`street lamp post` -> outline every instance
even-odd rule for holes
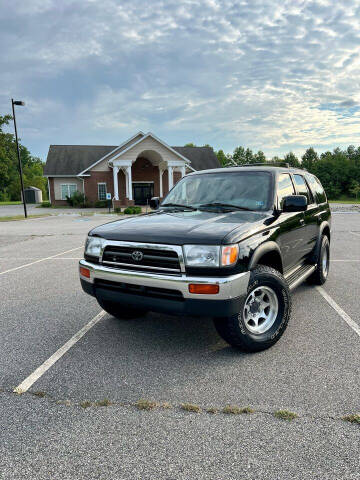
[[[22,166],[18,141],[17,129],[16,122],[15,110],[14,105],[20,106],[24,106],[26,104],[22,101],[14,101],[12,98],[12,108],[14,124],[16,141],[19,170],[21,186],[23,204],[24,208],[24,214],[26,219],[27,217],[27,210],[25,198],[24,188],[23,177]]]

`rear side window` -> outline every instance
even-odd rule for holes
[[[277,191],[278,201],[280,208],[282,208],[283,202],[284,197],[295,194],[294,187],[291,178],[289,174],[283,174],[279,175],[278,183],[278,187]]]
[[[328,200],[327,199],[325,192],[320,182],[316,177],[312,175],[308,175],[308,179],[311,189],[313,192],[315,197],[318,204],[324,203]]]
[[[298,174],[294,174],[294,178],[297,189],[299,195],[303,195],[307,197],[308,204],[314,203],[313,202],[311,193],[310,193],[303,176]]]

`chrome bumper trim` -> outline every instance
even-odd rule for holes
[[[82,279],[93,284],[95,279],[100,279],[120,283],[124,283],[152,287],[171,289],[180,291],[185,299],[197,299],[226,300],[236,298],[246,293],[248,286],[250,274],[249,271],[225,277],[198,277],[182,275],[180,276],[141,272],[126,270],[117,270],[113,268],[109,268],[103,265],[90,263],[82,259],[79,262],[79,266],[85,267],[90,270],[90,278],[79,275]],[[189,283],[206,284],[219,284],[219,293],[210,295],[208,294],[190,294],[188,287]]]

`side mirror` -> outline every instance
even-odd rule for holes
[[[306,196],[302,195],[290,195],[292,196],[288,196],[284,197],[283,201],[282,210],[284,212],[297,212],[306,211],[307,209],[307,200]]]
[[[151,209],[154,210],[160,209],[159,208],[160,201],[159,197],[152,197],[150,200],[149,204]]]

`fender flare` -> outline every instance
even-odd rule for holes
[[[266,254],[271,252],[275,252],[279,254],[281,263],[281,267],[283,271],[282,258],[282,257],[280,249],[278,245],[275,241],[267,241],[256,248],[253,254],[249,263],[249,270],[251,270],[256,266],[257,266],[261,257]]]
[[[314,250],[314,252],[312,256],[311,261],[315,263],[315,261],[316,263],[318,258],[321,245],[321,237],[322,239],[324,229],[327,227],[331,233],[331,228],[329,223],[328,222],[324,220],[325,221],[322,221],[319,227],[319,231],[318,236]]]

